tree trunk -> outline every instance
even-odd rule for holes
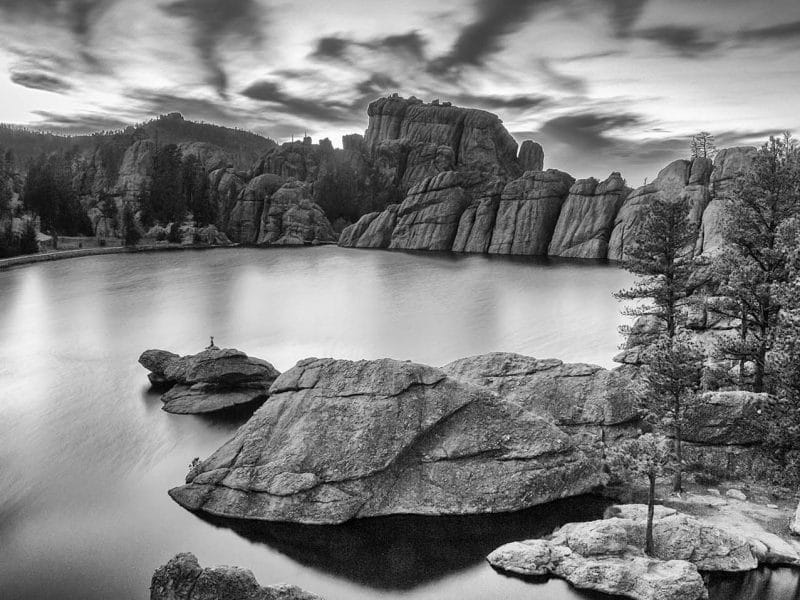
[[[653,531],[654,506],[655,498],[656,473],[651,470],[648,474],[649,481],[648,510],[646,530],[645,553],[649,556],[654,556]]]
[[[766,355],[766,342],[763,336],[758,351],[754,363],[754,374],[753,391],[759,393],[764,391],[764,379]],[[766,335],[762,333],[762,336]]]
[[[674,492],[682,492],[682,447],[681,432],[679,428],[675,432],[675,444],[676,466],[676,470],[674,475],[673,488]]]

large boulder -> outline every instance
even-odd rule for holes
[[[424,180],[410,189],[408,195],[397,210],[396,224],[393,230],[389,247],[395,249],[426,250],[451,250],[458,228],[461,215],[469,203],[468,195],[461,185],[461,179],[456,171],[449,171]]]
[[[606,259],[608,254],[608,245],[615,218],[624,199],[629,191],[620,174],[614,172],[605,181],[599,182],[593,178],[576,181],[570,189],[569,195],[564,203],[547,253],[553,256],[579,258]]]
[[[519,152],[518,159],[522,172],[529,171],[542,171],[544,168],[544,150],[540,144],[531,140],[525,140],[520,147]]]
[[[339,523],[353,518],[395,514],[466,514],[511,511],[586,492],[605,482],[597,449],[591,445],[583,446],[542,417],[485,389],[455,380],[440,369],[388,359],[356,362],[330,359],[306,359],[277,379],[270,389],[270,398],[232,438],[188,476],[186,485],[170,490],[170,496],[186,508],[222,517],[308,523]]]
[[[613,438],[617,430],[625,431],[639,420],[639,411],[634,395],[630,392],[631,378],[624,369],[610,371],[596,365],[582,364],[566,364],[556,359],[538,359],[517,354],[498,352],[460,359],[443,366],[442,370],[454,379],[493,390],[509,401],[519,404],[529,411],[550,417],[560,428],[571,433],[588,432],[600,437]]]
[[[339,245],[345,247],[370,248],[389,248],[397,219],[400,204],[390,204],[384,211],[367,214],[356,223],[344,229],[339,240]]]
[[[574,181],[572,177],[566,173],[553,169],[545,171],[528,171],[521,177],[508,184],[503,191],[496,218],[494,230],[488,252],[494,254],[507,254],[541,256],[546,255],[562,206]]]
[[[456,237],[453,243],[452,250],[457,252],[484,253],[488,251],[492,238],[497,212],[505,184],[505,180],[501,178],[493,178],[474,187],[469,190],[472,201],[460,217]]]
[[[155,571],[152,578],[150,590],[150,600],[322,600],[317,596],[294,586],[280,585],[261,587],[250,570],[233,567],[224,566],[212,567],[201,567],[196,556],[190,553],[180,553],[171,559]]]
[[[770,395],[743,391],[706,392],[687,405],[682,434],[685,441],[701,444],[724,445],[753,445],[762,443],[767,429],[768,413],[766,409],[770,403]]]
[[[139,358],[140,364],[150,371],[148,376],[152,384],[159,387],[172,387],[160,397],[164,404],[163,409],[168,412],[183,414],[206,413],[265,400],[270,386],[280,373],[268,362],[248,355],[236,349],[221,349],[213,346],[195,355],[182,356],[162,350],[146,350]]]

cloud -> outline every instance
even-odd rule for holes
[[[586,112],[578,114],[556,117],[544,123],[538,132],[562,143],[574,146],[588,151],[603,150],[615,144],[615,138],[608,133],[617,129],[633,126],[642,125],[643,121],[640,116],[631,113],[609,114],[598,112]]]
[[[551,2],[551,0],[506,0],[502,2],[495,0],[476,0],[476,19],[471,23],[462,29],[449,52],[431,63],[430,68],[431,72],[441,74],[465,65],[476,66],[482,65],[488,56],[500,50],[502,38],[522,27],[538,8]]]
[[[66,25],[74,36],[86,43],[92,32],[93,26],[99,18],[117,0],[3,0],[0,4],[0,11],[12,19],[27,18],[41,19]]]
[[[607,7],[609,20],[615,35],[620,38],[626,38],[633,27],[639,20],[649,0],[602,0]]]
[[[263,80],[255,82],[242,91],[242,95],[254,100],[270,103],[276,105],[284,112],[297,117],[308,118],[319,121],[334,122],[349,120],[352,115],[348,113],[349,106],[336,101],[314,100],[294,96],[286,92],[275,82]]]
[[[40,72],[24,72],[16,71],[11,73],[10,80],[16,84],[24,87],[58,93],[64,93],[72,88],[71,84],[55,76]]]
[[[665,25],[644,29],[638,29],[631,33],[632,37],[655,42],[684,57],[697,57],[714,50],[720,45],[721,41],[717,39],[709,38],[706,32],[700,27],[672,25]]]
[[[391,90],[396,90],[400,88],[401,84],[389,76],[384,74],[376,73],[372,73],[371,77],[359,83],[356,89],[359,94],[364,96],[387,93]]]
[[[232,37],[245,40],[254,45],[262,44],[263,36],[261,25],[261,11],[256,0],[227,0],[223,3],[216,0],[177,0],[161,7],[164,12],[172,16],[188,19],[192,28],[193,42],[207,71],[206,81],[224,98],[228,87],[228,76],[222,65],[219,49],[222,42]]]
[[[32,111],[43,120],[31,124],[32,127],[41,130],[72,134],[85,134],[100,131],[124,129],[129,124],[116,118],[100,113],[64,114],[47,111]]]
[[[358,48],[387,53],[396,56],[403,56],[417,60],[424,60],[425,56],[426,40],[416,30],[401,34],[396,34],[364,40],[351,39],[338,35],[327,36],[317,39],[314,51],[309,56],[314,59],[346,62],[350,61],[349,53],[351,49]]]
[[[743,29],[737,34],[737,38],[742,41],[751,42],[758,42],[778,40],[787,40],[800,38],[800,21],[794,21],[790,22],[759,28]]]
[[[317,40],[316,49],[312,52],[311,57],[319,59],[323,59],[341,60],[345,58],[345,55],[350,46],[356,42],[337,36],[326,36]]]
[[[576,94],[584,94],[587,88],[587,83],[585,79],[578,77],[571,76],[556,70],[552,65],[552,61],[541,57],[537,62],[540,74],[547,80],[550,86],[563,89]]]
[[[225,125],[240,125],[253,115],[248,113],[231,109],[218,101],[195,97],[188,97],[168,92],[156,91],[145,89],[130,89],[126,95],[135,100],[135,105],[131,108],[144,117],[149,118],[157,115],[178,112],[184,115],[187,119],[205,121]]]
[[[547,96],[532,94],[527,94],[505,96],[493,95],[462,94],[453,96],[454,100],[460,104],[468,106],[474,106],[494,111],[507,109],[527,110],[538,107],[546,103],[550,100]]]

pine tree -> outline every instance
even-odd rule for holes
[[[645,434],[636,439],[627,440],[620,444],[606,449],[607,462],[612,472],[618,477],[626,479],[645,476],[648,481],[648,509],[644,552],[650,556],[654,556],[653,531],[653,524],[656,482],[657,478],[666,474],[670,467],[670,455],[667,442],[664,438],[651,434]]]
[[[128,247],[136,246],[141,238],[141,234],[137,227],[133,210],[130,203],[125,203],[123,207],[122,214],[123,240],[125,246]]]
[[[786,249],[779,244],[779,230],[800,215],[800,149],[788,134],[781,138],[772,138],[759,149],[748,172],[738,181],[733,193],[727,201],[723,233],[725,248],[715,259],[715,269],[721,284],[719,292],[726,299],[713,306],[715,312],[741,320],[739,337],[722,339],[718,348],[723,356],[753,363],[753,390],[758,392],[774,390],[769,360],[781,312],[780,289],[790,280],[789,259]]]
[[[713,158],[717,151],[713,135],[706,131],[702,131],[693,136],[690,144],[691,154],[691,158]]]
[[[673,491],[680,492],[682,488],[682,450],[683,432],[687,422],[687,410],[696,399],[702,387],[705,356],[702,348],[689,337],[684,331],[672,338],[663,336],[648,347],[645,353],[643,375],[646,408],[663,422],[671,432],[674,443],[674,476]]]
[[[626,309],[623,314],[636,317],[651,316],[657,318],[669,338],[673,338],[685,317],[685,307],[696,284],[692,282],[695,269],[693,250],[697,235],[697,226],[688,220],[688,206],[685,201],[669,202],[658,199],[651,205],[650,212],[636,236],[634,244],[627,254],[622,267],[637,276],[634,287],[614,294],[619,300],[650,301],[645,304],[638,303]],[[622,333],[629,334],[629,329],[625,328]]]

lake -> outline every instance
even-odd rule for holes
[[[149,347],[187,354],[202,350],[211,334],[220,347],[234,347],[271,362],[282,372],[304,357],[370,358],[393,357],[439,366],[460,357],[500,350],[612,366],[623,318],[611,293],[631,284],[630,275],[613,266],[595,263],[522,260],[497,257],[350,250],[322,247],[298,249],[233,249],[101,256],[43,263],[0,273],[0,598],[147,599],[151,572],[179,551],[194,551],[202,565],[229,564],[251,569],[262,584],[290,582],[329,599],[580,599],[600,596],[576,592],[562,581],[533,584],[495,573],[482,558],[506,541],[545,534],[567,520],[598,518],[606,504],[598,498],[580,498],[506,515],[447,518],[400,517],[364,520],[336,527],[213,523],[189,513],[170,500],[165,491],[183,481],[192,458],[209,456],[248,418],[245,413],[206,418],[165,414],[136,358]],[[711,598],[790,600],[798,596],[798,572],[780,568],[717,581]]]

